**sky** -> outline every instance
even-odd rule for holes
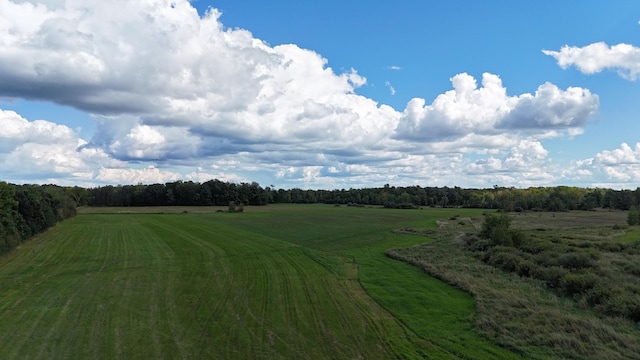
[[[330,189],[394,186],[459,186],[465,188],[555,186],[559,185],[634,189],[640,186],[640,4],[637,0],[601,1],[411,1],[175,0],[0,0],[0,180],[17,183],[93,186],[217,180],[258,183],[279,188]]]

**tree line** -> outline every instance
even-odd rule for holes
[[[60,221],[75,216],[79,203],[75,201],[82,197],[86,190],[78,187],[70,187],[66,188],[54,185],[17,185],[0,182],[0,254],[6,253],[31,237],[46,230]]]
[[[291,189],[276,189],[272,186],[262,187],[257,182],[245,183],[224,182],[216,179],[201,183],[189,181],[178,181],[161,184],[104,186],[89,188],[48,185],[18,185],[0,182],[0,253],[4,253],[30,237],[43,231],[60,221],[74,216],[76,206],[116,206],[123,207],[146,206],[227,206],[234,203],[234,209],[241,209],[245,205],[259,206],[275,203],[320,203],[359,206],[383,206],[389,208],[454,207],[497,209],[508,211],[550,211],[591,210],[597,208],[627,210],[632,209],[633,219],[639,223],[640,188],[633,190],[618,190],[598,188],[584,188],[567,186],[519,188],[495,186],[491,188],[480,189],[453,187],[389,186],[353,189],[316,190],[295,188]]]
[[[264,205],[274,203],[317,203],[351,205],[369,205],[393,208],[440,207],[457,207],[499,209],[516,212],[523,211],[552,211],[589,210],[600,208],[627,210],[640,204],[640,188],[633,190],[618,190],[598,188],[584,188],[568,186],[519,188],[495,186],[491,188],[479,189],[468,189],[457,187],[425,187],[417,186],[399,187],[387,185],[375,188],[320,190],[294,188],[290,189],[276,189],[271,186],[263,187],[256,182],[235,184],[218,180],[211,180],[203,183],[179,181],[162,184],[143,185],[107,186],[86,189],[85,198],[79,199],[80,204],[94,206],[226,206],[230,203],[249,205]]]

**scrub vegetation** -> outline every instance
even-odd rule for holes
[[[617,211],[597,211],[593,212],[532,213],[499,213],[476,217],[455,216],[441,223],[438,229],[404,229],[403,232],[432,237],[437,240],[416,247],[386,251],[389,256],[414,264],[428,273],[473,295],[479,312],[476,324],[486,335],[508,348],[525,354],[536,349],[545,348],[551,350],[551,357],[581,359],[625,359],[640,358],[640,273],[638,269],[640,250],[640,228],[620,225],[625,222],[628,213]]]

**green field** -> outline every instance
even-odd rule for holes
[[[389,210],[374,208],[352,208],[314,205],[247,208],[243,214],[193,213],[192,209],[180,209],[180,213],[136,214],[113,208],[110,213],[91,214],[91,209],[37,237],[0,259],[0,339],[3,359],[196,358],[223,359],[268,359],[515,358],[519,357],[482,337],[474,328],[475,312],[472,297],[424,274],[416,268],[384,256],[384,249],[415,245],[429,239],[392,232],[396,228],[435,226],[435,221],[456,214],[465,216],[479,213],[465,210]]]

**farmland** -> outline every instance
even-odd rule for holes
[[[461,258],[460,248],[451,240],[458,231],[478,226],[482,210],[446,209],[402,210],[338,207],[323,205],[279,205],[245,208],[246,213],[217,213],[217,207],[83,208],[77,216],[36,237],[0,259],[0,339],[5,359],[44,358],[86,359],[115,358],[324,359],[439,359],[460,358],[481,359],[546,358],[559,354],[550,346],[534,346],[519,338],[512,341],[504,337],[510,330],[526,328],[526,324],[506,323],[502,333],[491,327],[492,317],[486,311],[495,301],[458,282],[465,292],[424,274],[419,268],[384,255],[389,248],[408,257],[425,256],[424,247],[433,244],[430,263],[438,268],[431,272],[453,284],[460,279],[459,268],[484,270],[473,258]],[[553,298],[538,284],[525,283],[522,291],[500,281],[514,277],[499,275],[491,280],[504,295],[511,289]],[[563,223],[549,215],[547,219],[521,221],[534,229]],[[634,336],[633,329],[623,323],[628,333],[612,338],[615,346],[624,346],[624,336]],[[573,313],[583,314],[580,309],[555,301]],[[621,221],[620,212],[604,222]],[[529,315],[540,310],[527,303]]]
[[[430,226],[447,212],[336,208],[329,206],[282,206],[241,214],[194,213],[154,214],[82,214],[49,230],[2,258],[0,265],[0,339],[5,359],[42,358],[309,358],[456,358],[464,353],[474,358],[514,356],[483,338],[473,328],[474,306],[470,296],[424,274],[412,266],[384,257],[384,249],[394,246],[409,246],[425,240],[390,232],[398,226]]]

